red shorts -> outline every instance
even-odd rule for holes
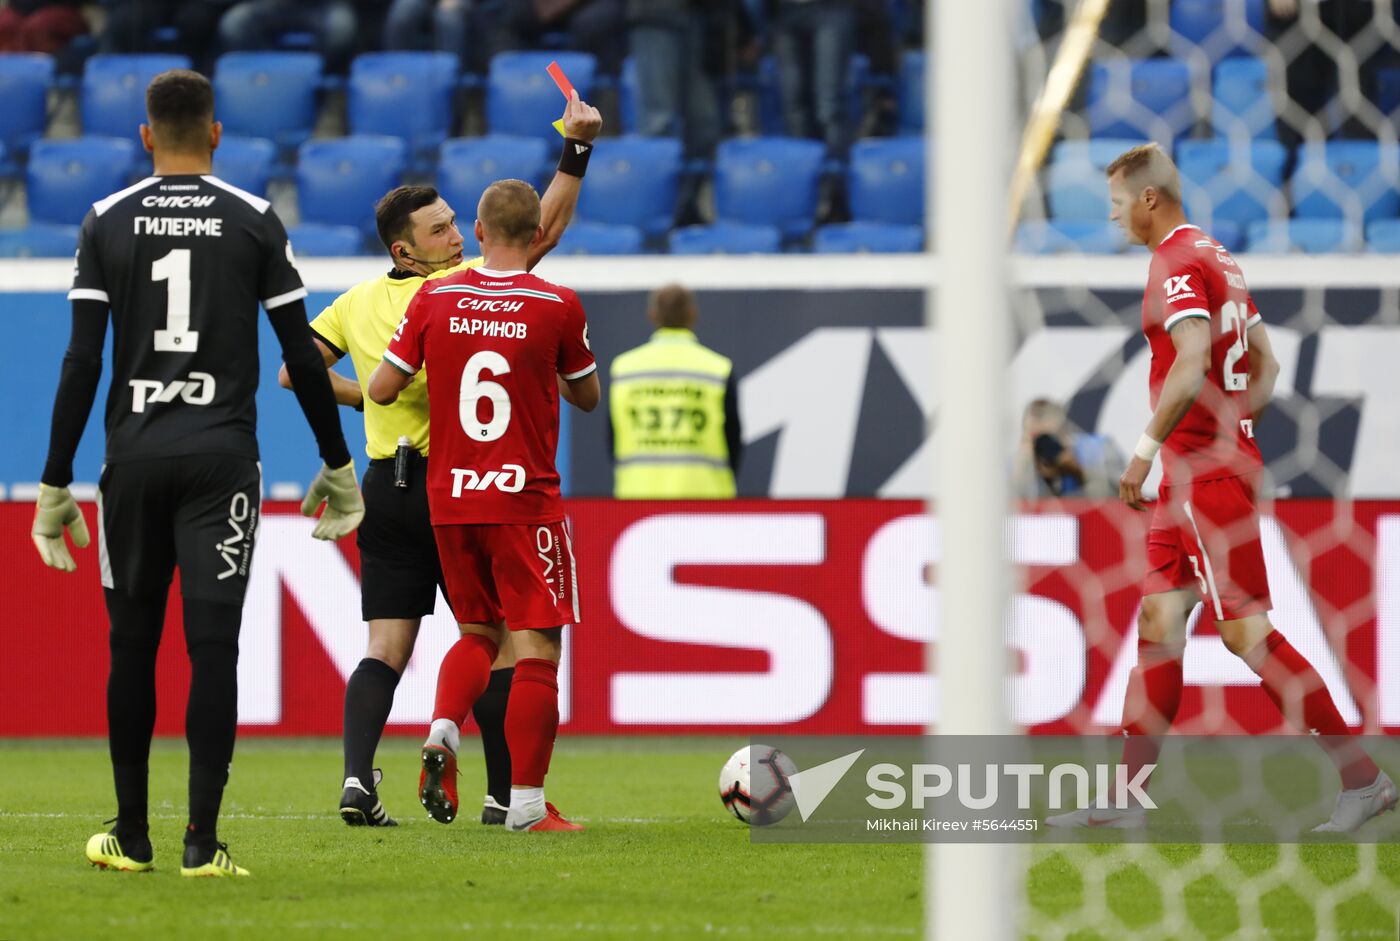
[[[448,600],[458,623],[494,623],[504,620],[510,630],[543,629],[578,623],[580,619],[576,569],[569,535],[564,522],[528,524],[457,524],[434,526]]]
[[[1232,620],[1269,611],[1271,603],[1255,498],[1256,476],[1226,478],[1194,483],[1184,487],[1163,487],[1153,513],[1147,548],[1149,572],[1142,587],[1145,595],[1181,589],[1194,589],[1216,620]]]

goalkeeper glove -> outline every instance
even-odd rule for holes
[[[301,506],[302,515],[312,517],[324,501],[325,507],[312,534],[315,538],[325,540],[336,540],[353,532],[364,516],[364,505],[357,483],[353,460],[343,467],[332,469],[324,464],[310,485]]]
[[[76,548],[85,548],[90,542],[89,533],[82,513],[67,487],[53,487],[41,483],[32,530],[32,539],[45,565],[66,572],[75,571],[76,565],[62,534],[67,529]]]

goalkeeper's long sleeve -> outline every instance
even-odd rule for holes
[[[296,397],[317,441],[320,454],[327,467],[340,468],[350,463],[351,459],[340,422],[336,400],[322,356],[315,344],[307,321],[304,301],[296,301],[274,308],[268,315],[282,348],[283,357]]]
[[[108,322],[108,303],[101,301],[76,299],[72,304],[72,326],[69,345],[64,357],[52,415],[49,452],[40,482],[53,487],[67,487],[73,480],[73,460],[95,398],[102,370],[102,354]]]

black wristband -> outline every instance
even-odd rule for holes
[[[581,178],[585,175],[593,147],[592,143],[573,138],[566,138],[563,147],[557,169],[561,173]]]

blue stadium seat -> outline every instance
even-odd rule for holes
[[[264,198],[276,159],[277,149],[271,140],[253,137],[224,136],[213,155],[213,174],[235,186]]]
[[[0,231],[0,258],[61,257],[72,257],[76,252],[79,226],[57,225],[37,223],[24,228]]]
[[[643,253],[643,234],[636,226],[575,221],[567,228],[553,254],[558,255],[634,255]]]
[[[444,52],[381,52],[361,54],[354,59],[349,76],[347,114],[351,134],[376,134],[396,136],[405,140],[415,158],[431,155],[449,136],[454,119],[458,56]]]
[[[1196,118],[1191,101],[1191,79],[1189,65],[1173,58],[1103,61],[1090,66],[1086,102],[1086,115],[1092,137],[1145,137],[1167,144],[1191,133]]]
[[[300,148],[296,177],[301,218],[303,222],[355,226],[367,231],[373,230],[373,204],[389,190],[398,185],[407,163],[407,148],[401,138],[365,135],[337,139],[309,141]]]
[[[1364,223],[1400,215],[1400,160],[1394,145],[1382,145],[1375,141],[1340,140],[1302,146],[1292,180],[1292,192],[1295,215],[1301,218],[1345,218],[1354,223]]]
[[[1107,221],[1110,206],[1105,168],[1120,154],[1145,142],[1139,139],[1123,138],[1102,138],[1104,139],[1062,141],[1053,147],[1050,165],[1046,173],[1046,194],[1051,216],[1056,219]]]
[[[89,58],[85,64],[81,92],[81,121],[84,134],[109,136],[138,140],[138,126],[146,122],[145,95],[147,85],[155,75],[172,68],[191,68],[191,62],[187,56],[167,54],[98,54]]]
[[[54,81],[54,63],[50,56],[38,54],[0,54],[0,102],[4,103],[0,110],[0,143],[4,144],[9,158],[18,157],[36,140],[43,136],[47,122],[47,94]]]
[[[344,257],[365,254],[365,235],[361,230],[351,226],[308,223],[289,228],[288,233],[296,257]]]
[[[26,172],[28,208],[31,221],[67,225],[79,225],[93,203],[126,187],[136,158],[137,149],[133,140],[101,137],[63,140],[39,140],[32,146]]]
[[[216,115],[223,124],[225,134],[272,139],[279,147],[293,149],[309,139],[317,119],[317,95],[321,80],[323,65],[320,55],[308,52],[234,52],[223,55],[217,60],[213,82],[216,94]]]
[[[1222,243],[1227,242],[1217,234],[1223,221],[1243,228],[1254,222],[1271,217],[1281,218],[1287,216],[1287,204],[1282,191],[1284,170],[1288,157],[1287,150],[1275,140],[1185,140],[1178,145],[1176,157],[1181,178],[1183,199],[1189,218],[1215,233]]]
[[[1247,230],[1248,251],[1279,254],[1298,252],[1310,254],[1353,253],[1363,251],[1364,243],[1361,226],[1339,219],[1307,219],[1267,220],[1251,224]]]
[[[1367,246],[1370,251],[1380,253],[1400,253],[1400,219],[1384,219],[1370,223],[1366,228],[1366,236]]]
[[[563,115],[565,102],[546,70],[549,61],[556,60],[584,100],[589,98],[597,69],[595,57],[586,53],[560,52],[507,52],[492,57],[487,83],[486,100],[487,127],[491,133],[542,137],[555,142],[559,138],[551,123]]]
[[[1202,229],[1232,253],[1238,253],[1247,250],[1247,243],[1245,237],[1246,227],[1235,222],[1218,218],[1208,226],[1202,226]]]
[[[1022,223],[1017,230],[1015,242],[1017,252],[1036,254],[1085,253],[1092,254],[1116,254],[1128,247],[1122,230],[1112,222],[1070,219],[1072,220],[1032,221]]]
[[[669,238],[670,254],[679,255],[738,254],[773,254],[781,251],[782,234],[776,226],[720,222],[709,225],[692,225],[673,230]]]
[[[445,141],[440,149],[436,185],[442,196],[459,216],[459,226],[468,238],[481,194],[491,183],[504,178],[517,178],[538,186],[546,172],[550,149],[542,138],[499,135],[489,135],[478,138],[460,138]]]
[[[903,53],[897,84],[896,95],[900,134],[921,134],[925,126],[926,117],[925,98],[925,56],[923,52],[910,50]]]
[[[717,214],[720,220],[778,226],[789,239],[805,236],[812,229],[818,197],[818,183],[825,151],[824,145],[816,141],[771,137],[725,140],[717,150],[714,185]]]
[[[1231,57],[1223,60],[1216,65],[1213,72],[1211,121],[1214,134],[1221,137],[1246,137],[1254,139],[1277,139],[1274,107],[1271,99],[1268,66],[1264,60],[1250,57]]]
[[[590,162],[587,187],[581,189],[578,207],[579,216],[590,221],[637,226],[649,237],[662,235],[671,228],[675,215],[678,185],[682,167],[681,141],[673,138],[620,137],[600,140]]]
[[[1148,143],[1147,139],[1130,137],[1126,138],[1099,137],[1085,140],[1063,140],[1055,144],[1051,152],[1052,162],[1069,161],[1086,162],[1101,172],[1120,155],[1133,148]]]
[[[858,141],[850,152],[848,167],[848,192],[851,212],[854,219],[907,225],[922,226],[925,213],[925,144],[922,136],[880,139],[875,138]]]
[[[1198,50],[1214,62],[1234,54],[1245,54],[1260,44],[1265,27],[1265,0],[1171,0],[1169,18],[1172,33],[1171,48],[1174,55],[1185,58]]]
[[[922,226],[858,221],[849,223],[822,226],[817,229],[813,243],[813,252],[820,254],[893,253],[916,253],[922,251],[924,234]]]

